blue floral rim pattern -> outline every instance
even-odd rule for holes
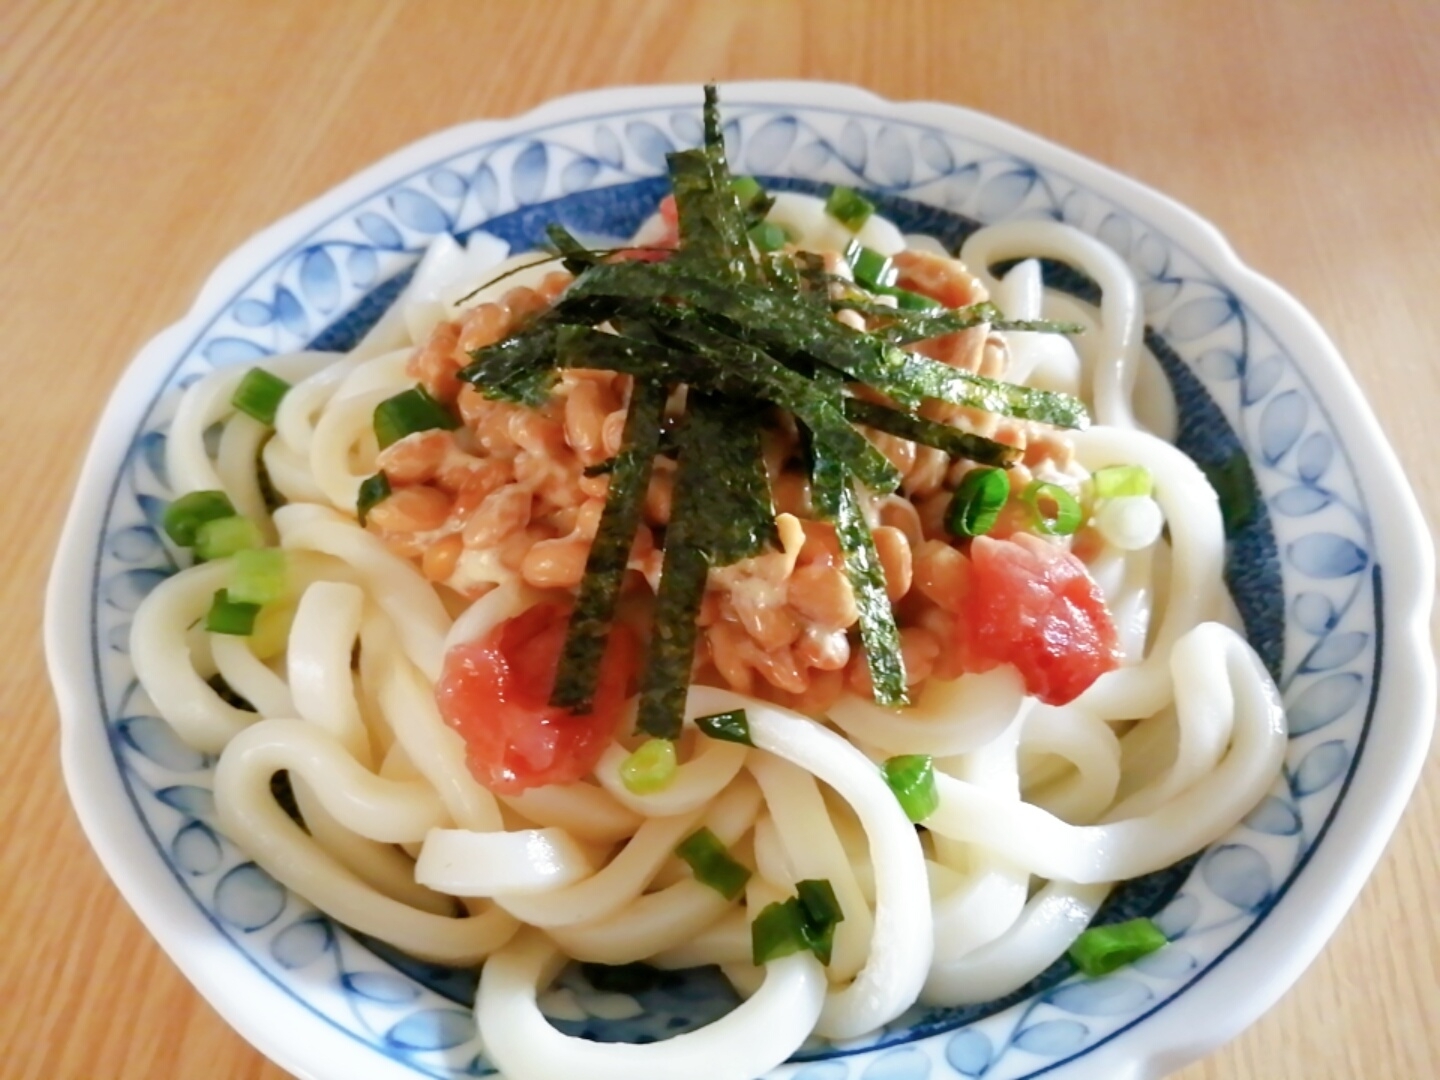
[[[1133,904],[1154,912],[1173,944],[1132,969],[1094,981],[1063,971],[1021,1001],[979,1011],[915,1010],[873,1037],[845,1047],[816,1043],[778,1074],[797,1080],[919,1080],[926,1077],[1020,1078],[1059,1069],[1123,1032],[1192,987],[1260,924],[1313,854],[1354,776],[1378,686],[1383,612],[1370,518],[1352,464],[1318,393],[1261,318],[1193,254],[1152,225],[1060,172],[954,131],[857,111],[754,103],[731,110],[726,134],[734,166],[790,186],[845,183],[876,191],[908,231],[931,233],[954,245],[973,224],[1027,216],[1066,221],[1100,237],[1125,258],[1143,285],[1150,338],[1182,405],[1181,446],[1227,488],[1232,542],[1228,573],[1251,637],[1285,692],[1293,736],[1283,779],[1239,827],[1175,877],[1141,889]],[[137,814],[173,875],[216,930],[300,1005],[395,1063],[434,1078],[489,1075],[464,998],[464,978],[388,961],[275,884],[216,831],[207,759],[179,743],[138,691],[126,650],[134,606],[175,566],[157,528],[167,491],[162,452],[178,389],[215,365],[250,362],[309,344],[337,347],[380,310],[433,236],[486,229],[519,246],[532,246],[540,225],[557,215],[582,235],[627,236],[660,195],[665,152],[700,141],[697,111],[648,107],[538,127],[447,155],[337,214],[256,273],[179,352],[114,480],[92,595],[96,684],[115,761]],[[597,1038],[657,1038],[692,1025],[718,1005],[724,989],[702,978],[630,995],[569,977],[546,1001],[557,1024]]]

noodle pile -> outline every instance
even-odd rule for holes
[[[286,553],[292,605],[249,637],[206,633],[200,621],[230,572],[227,559],[193,565],[157,586],[136,614],[131,644],[137,674],[158,711],[192,747],[218,755],[214,791],[222,830],[279,881],[343,924],[432,962],[483,968],[475,1013],[487,1054],[510,1079],[666,1080],[687,1075],[752,1080],[787,1059],[809,1035],[853,1040],[893,1020],[918,1000],[942,1006],[993,1000],[1047,969],[1083,931],[1115,883],[1162,869],[1216,841],[1258,802],[1278,772],[1287,734],[1275,689],[1241,636],[1222,581],[1223,531],[1216,496],[1197,467],[1165,439],[1174,415],[1157,365],[1142,349],[1142,307],[1127,268],[1103,245],[1059,224],[1022,222],[976,232],[959,257],[1011,318],[1065,317],[1087,327],[1076,340],[1018,332],[998,338],[1007,379],[1082,394],[1098,422],[1064,437],[1069,482],[1119,464],[1146,468],[1164,525],[1135,548],[1103,544],[1085,558],[1117,625],[1122,663],[1064,706],[1040,703],[1011,666],[914,682],[910,709],[883,709],[833,677],[821,702],[750,666],[744,694],[714,666],[688,691],[687,719],[744,708],[754,747],[704,737],[688,722],[674,779],[656,793],[636,794],[620,780],[620,766],[635,746],[627,720],[587,780],[496,795],[471,774],[462,737],[443,720],[434,695],[450,647],[478,639],[574,581],[522,573],[498,558],[460,554],[439,574],[424,561],[440,534],[399,537],[356,523],[356,494],[380,456],[370,424],[375,405],[410,386],[437,325],[476,326],[475,310],[521,285],[550,300],[564,285],[551,264],[531,268],[456,305],[476,285],[523,264],[482,233],[464,250],[446,237],[430,251],[403,297],[352,353],[279,356],[262,366],[293,384],[269,429],[229,404],[243,371],[221,368],[187,389],[170,432],[167,462],[176,493],[220,489]],[[679,968],[718,963],[746,1001],[711,1026],[652,1045],[599,1044],[563,1035],[541,1015],[538,999],[568,959]],[[754,967],[749,926],[763,909],[813,879],[829,881],[843,911],[828,966],[806,950]],[[737,902],[695,879],[674,849],[703,826],[754,874]],[[933,757],[940,805],[917,832],[876,766],[889,757],[914,754]],[[1101,286],[1098,308],[1043,291],[1037,258],[1062,260]],[[809,251],[835,246],[810,199],[784,195],[775,211]],[[575,512],[557,502],[526,544],[589,541]],[[907,242],[878,219],[861,239],[891,255]],[[303,827],[276,801],[271,780],[286,772]],[[653,582],[659,564],[637,549],[630,566]],[[285,502],[271,514],[256,461]],[[983,268],[1025,259],[1000,282]],[[252,712],[216,690],[220,679]]]

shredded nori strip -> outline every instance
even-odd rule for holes
[[[556,374],[556,321],[550,312],[534,320],[526,329],[499,342],[473,351],[472,362],[457,373],[458,378],[471,384],[488,398],[513,402],[537,408],[547,403]]]
[[[745,343],[774,351],[778,357],[790,352],[834,368],[893,397],[911,408],[927,397],[1063,427],[1084,427],[1089,421],[1082,402],[1067,395],[1004,383],[967,373],[838,323],[820,305],[794,304],[794,298],[764,286],[707,279],[680,265],[630,262],[597,266],[577,279],[567,296],[577,301],[600,299],[681,302],[707,315],[712,324]]]
[[[546,225],[546,233],[555,249],[562,257],[562,264],[567,271],[577,276],[600,262],[597,253],[585,248],[568,230],[557,222]]]
[[[872,683],[874,701],[885,706],[908,705],[907,684],[898,628],[888,594],[883,568],[851,482],[842,464],[829,457],[812,437],[811,442],[811,500],[817,512],[833,524],[858,611],[858,627]],[[836,396],[839,392],[838,381],[831,379]]]
[[[704,439],[708,483],[712,489],[706,524],[706,548],[714,566],[723,566],[761,554],[769,546],[779,549],[780,542],[769,484],[762,455],[761,432],[765,417],[763,411],[745,402],[725,397],[701,402],[701,421],[691,438]]]
[[[588,556],[579,594],[570,619],[550,703],[581,714],[590,710],[631,548],[639,525],[654,460],[658,450],[667,390],[663,383],[635,380],[619,452],[614,462],[605,504]]]
[[[708,148],[667,154],[667,161],[676,205],[680,242],[676,258],[687,263],[702,263],[700,268],[735,281],[757,280],[758,275],[745,225],[745,218],[737,197],[723,172],[723,157],[718,168],[714,152]]]
[[[684,314],[656,305],[653,309],[627,308],[633,317],[649,317],[665,324],[659,335],[677,344],[677,348],[572,325],[558,328],[556,361],[563,367],[585,367],[616,371],[638,377],[682,382],[708,392],[772,402],[797,414],[816,434],[817,439],[872,489],[886,493],[898,487],[899,473],[846,419],[835,403],[821,394],[814,383],[755,349],[713,333],[699,322],[687,326]]]
[[[731,446],[736,417],[746,404],[692,392],[680,433],[681,448],[652,627],[652,637],[641,682],[637,729],[655,738],[676,739],[681,732],[692,664],[699,633],[698,618],[710,567],[761,553],[774,525],[767,489],[764,506],[743,507],[747,494],[736,494],[748,465],[745,446]],[[768,513],[770,529],[760,527]]]
[[[832,310],[853,310],[870,317],[886,320],[886,325],[870,330],[872,334],[891,344],[903,345],[993,322],[1002,317],[999,308],[987,301],[958,309],[939,308],[934,311],[912,311],[885,304],[859,291],[859,287],[847,282],[849,288],[844,296],[830,301]],[[945,328],[930,330],[931,326],[942,320]]]
[[[996,330],[1076,334],[1084,331],[1079,324],[1046,320],[1010,320],[992,303],[985,301],[965,308],[910,311],[861,302],[840,301],[839,306],[852,307],[868,315],[881,315],[894,321],[873,333],[891,344],[902,345],[957,332],[987,323]]]
[[[982,464],[1008,468],[1020,457],[1021,451],[1015,447],[906,412],[855,398],[845,398],[844,411],[849,420],[917,443],[939,449],[952,457],[962,457]]]

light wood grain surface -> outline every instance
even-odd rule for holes
[[[1440,5],[1430,1],[993,2],[526,2],[0,0],[0,461],[6,462],[0,533],[0,962],[0,1076],[34,1078],[270,1078],[284,1076],[224,1025],[153,945],[106,878],[71,813],[59,776],[57,720],[39,644],[43,583],[83,449],[110,388],[140,344],[183,313],[210,269],[244,238],[387,152],[433,130],[470,118],[511,115],[567,91],[623,83],[797,76],[854,82],[887,96],[959,102],[1004,118],[1132,175],[1198,210],[1226,232],[1241,257],[1300,297],[1338,343],[1399,452],[1430,520],[1440,515],[1440,481],[1430,466],[1440,405]],[[1420,1080],[1440,1073],[1439,775],[1433,757],[1397,836],[1342,929],[1297,986],[1254,1027],[1180,1077]]]

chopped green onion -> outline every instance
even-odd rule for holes
[[[748,718],[743,708],[731,711],[699,717],[694,720],[695,726],[708,736],[715,739],[737,743],[747,746],[754,746],[748,726]]]
[[[838,185],[832,191],[825,204],[825,212],[853,232],[857,232],[864,226],[875,210],[874,204],[854,189]]]
[[[260,605],[252,603],[232,601],[228,596],[226,590],[219,590],[215,594],[205,620],[205,629],[210,632],[235,636],[249,636],[253,631],[256,617],[260,610]]]
[[[972,537],[986,534],[993,528],[1009,497],[1010,485],[1006,472],[999,468],[975,468],[966,473],[951,500],[945,520],[946,530],[956,537]]]
[[[846,261],[851,268],[856,281],[870,289],[887,288],[894,284],[898,271],[889,257],[861,244],[853,239],[847,246],[844,254]]]
[[[1139,918],[1127,922],[1090,928],[1081,934],[1069,948],[1068,955],[1078,968],[1088,976],[1097,977],[1106,975],[1164,947],[1168,942],[1167,937],[1153,921],[1147,918]]]
[[[291,387],[290,383],[260,368],[254,368],[247,372],[232,395],[231,405],[265,425],[273,425],[275,416],[282,399]]]
[[[459,421],[420,385],[378,403],[374,410],[373,425],[379,447],[383,449],[411,434],[434,429],[454,430],[459,427]]]
[[[891,285],[878,285],[872,291],[878,294],[895,298],[899,310],[914,311],[920,311],[941,309],[944,305],[938,301],[925,295]]]
[[[264,546],[264,537],[258,525],[248,518],[238,514],[206,521],[196,530],[194,548],[197,559],[210,560],[230,556],[239,551]]]
[[[668,739],[654,738],[648,740],[627,757],[620,765],[620,774],[622,782],[628,791],[637,795],[653,794],[664,789],[673,781],[677,766],[676,744]]]
[[[226,593],[232,601],[264,605],[281,599],[288,593],[288,578],[286,557],[283,551],[273,548],[244,549],[235,553],[232,564],[232,576]]]
[[[1138,465],[1119,465],[1098,469],[1092,477],[1095,495],[1099,498],[1112,498],[1132,496],[1149,496],[1153,490],[1153,479],[1148,469]]]
[[[797,896],[768,905],[752,923],[752,959],[757,966],[804,949],[812,951],[822,964],[828,965],[831,959],[836,925],[845,918],[833,888],[827,879],[811,879],[797,883]]]
[[[764,908],[751,924],[752,960],[757,967],[770,961],[794,954],[808,947],[808,934],[804,910],[798,899],[793,897],[787,900],[773,903]]]
[[[833,925],[844,921],[844,915],[832,885],[827,879],[809,879],[797,883],[797,894],[807,916],[807,920],[813,925],[822,926]]]
[[[748,231],[749,238],[758,250],[763,253],[778,251],[787,243],[788,238],[783,228],[776,223],[765,221],[752,226]]]
[[[844,920],[844,915],[831,883],[825,879],[809,879],[797,883],[797,898],[804,914],[807,944],[822,964],[828,965],[831,959],[836,925]]]
[[[202,490],[188,493],[172,501],[165,509],[162,521],[164,530],[174,543],[182,547],[194,546],[199,528],[209,521],[234,516],[236,512],[231,500],[222,490]]]
[[[362,481],[357,498],[357,516],[360,525],[364,526],[369,513],[375,506],[389,498],[392,492],[388,477],[383,470]]]
[[[882,764],[882,773],[887,784],[895,794],[907,816],[913,823],[920,823],[931,815],[939,806],[939,796],[934,775],[932,758],[928,755],[913,754],[891,757]]]
[[[1078,501],[1068,490],[1056,484],[1038,480],[1031,482],[1020,495],[1021,501],[1030,509],[1033,523],[1037,530],[1046,535],[1064,536],[1073,534],[1081,525],[1084,514]],[[1053,512],[1046,509],[1047,503],[1054,507]]]
[[[731,857],[718,837],[709,828],[701,828],[676,847],[675,853],[692,868],[696,880],[718,892],[727,899],[734,900],[741,894],[751,875],[751,871]]]
[[[746,175],[731,177],[729,183],[731,189],[735,195],[742,209],[747,209],[754,202],[765,195],[763,188],[754,177]]]

